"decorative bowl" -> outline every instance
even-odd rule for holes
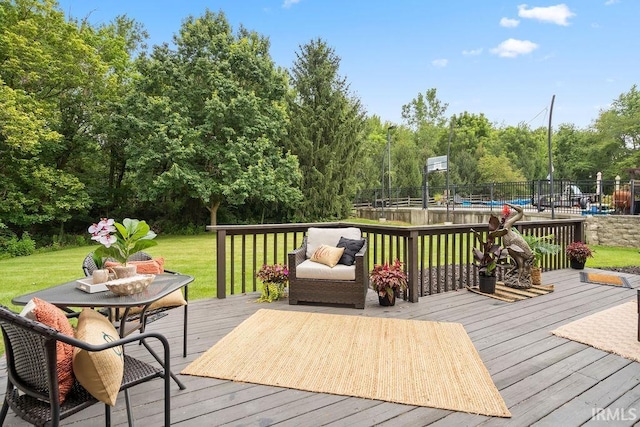
[[[105,286],[113,293],[117,295],[132,295],[144,291],[154,279],[156,275],[150,274],[144,274],[142,275],[138,275],[131,277],[112,280],[105,283]]]

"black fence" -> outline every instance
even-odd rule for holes
[[[395,208],[407,207],[428,209],[443,206],[477,207],[482,206],[500,207],[506,203],[519,205],[526,209],[541,212],[547,210],[559,212],[600,215],[613,214],[640,214],[640,181],[589,180],[585,181],[554,180],[552,188],[551,182],[546,180],[534,181],[442,186],[432,186],[386,189],[383,196],[382,189],[363,190],[357,196],[354,202],[354,207]]]

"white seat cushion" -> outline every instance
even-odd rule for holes
[[[355,265],[347,266],[342,264],[338,264],[332,268],[326,265],[311,261],[312,260],[305,260],[296,267],[296,278],[331,280],[355,280]]]
[[[335,228],[325,228],[309,227],[307,234],[307,240],[306,259],[310,258],[318,247],[324,244],[336,248],[341,236],[350,239],[361,239],[361,230],[355,227]]]

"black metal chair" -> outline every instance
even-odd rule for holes
[[[164,425],[170,427],[170,350],[168,342],[163,335],[153,332],[137,334],[101,345],[91,345],[61,333],[54,329],[39,322],[30,320],[13,312],[6,307],[0,305],[0,324],[5,342],[7,373],[7,386],[3,404],[0,414],[0,425],[3,425],[10,407],[21,418],[32,424],[58,426],[60,421],[98,402],[76,381],[63,404],[59,403],[58,379],[56,370],[57,362],[56,347],[58,342],[63,342],[88,351],[99,351],[142,340],[157,339],[162,345],[164,352],[162,363],[164,368],[160,369],[124,354],[124,374],[120,390],[125,392],[125,396],[129,425],[133,424],[128,388],[156,378],[164,378]],[[105,404],[105,423],[108,427],[111,423],[111,407]]]
[[[165,306],[147,310],[143,312],[131,314],[127,316],[127,321],[141,321],[142,325],[139,331],[144,332],[146,325],[167,315],[166,311],[181,306]],[[188,285],[184,287],[184,300],[187,301],[187,305],[184,305],[184,317],[183,321],[184,326],[183,343],[183,357],[187,356],[188,314]],[[91,277],[94,270],[98,268],[93,258],[93,251],[87,255],[83,261],[82,268],[86,277]],[[129,261],[148,261],[154,258],[146,252],[141,251],[133,254],[129,257]],[[165,273],[172,274],[176,274],[176,272],[164,269]],[[110,313],[104,312],[103,314],[107,315]],[[111,258],[107,261],[113,261]]]

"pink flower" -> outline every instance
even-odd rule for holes
[[[112,219],[102,218],[97,224],[93,224],[87,229],[92,235],[91,239],[97,241],[103,245],[108,248],[117,241],[116,236],[110,234],[116,231],[116,227],[114,225],[115,221]]]
[[[376,264],[370,274],[370,282],[372,287],[377,291],[380,296],[383,296],[397,289],[402,290],[406,289],[407,285],[407,276],[403,269],[403,263],[397,259],[392,263]]]
[[[256,274],[257,278],[266,283],[283,284],[288,281],[288,276],[289,272],[287,266],[282,264],[278,264],[270,265],[264,264]]]

